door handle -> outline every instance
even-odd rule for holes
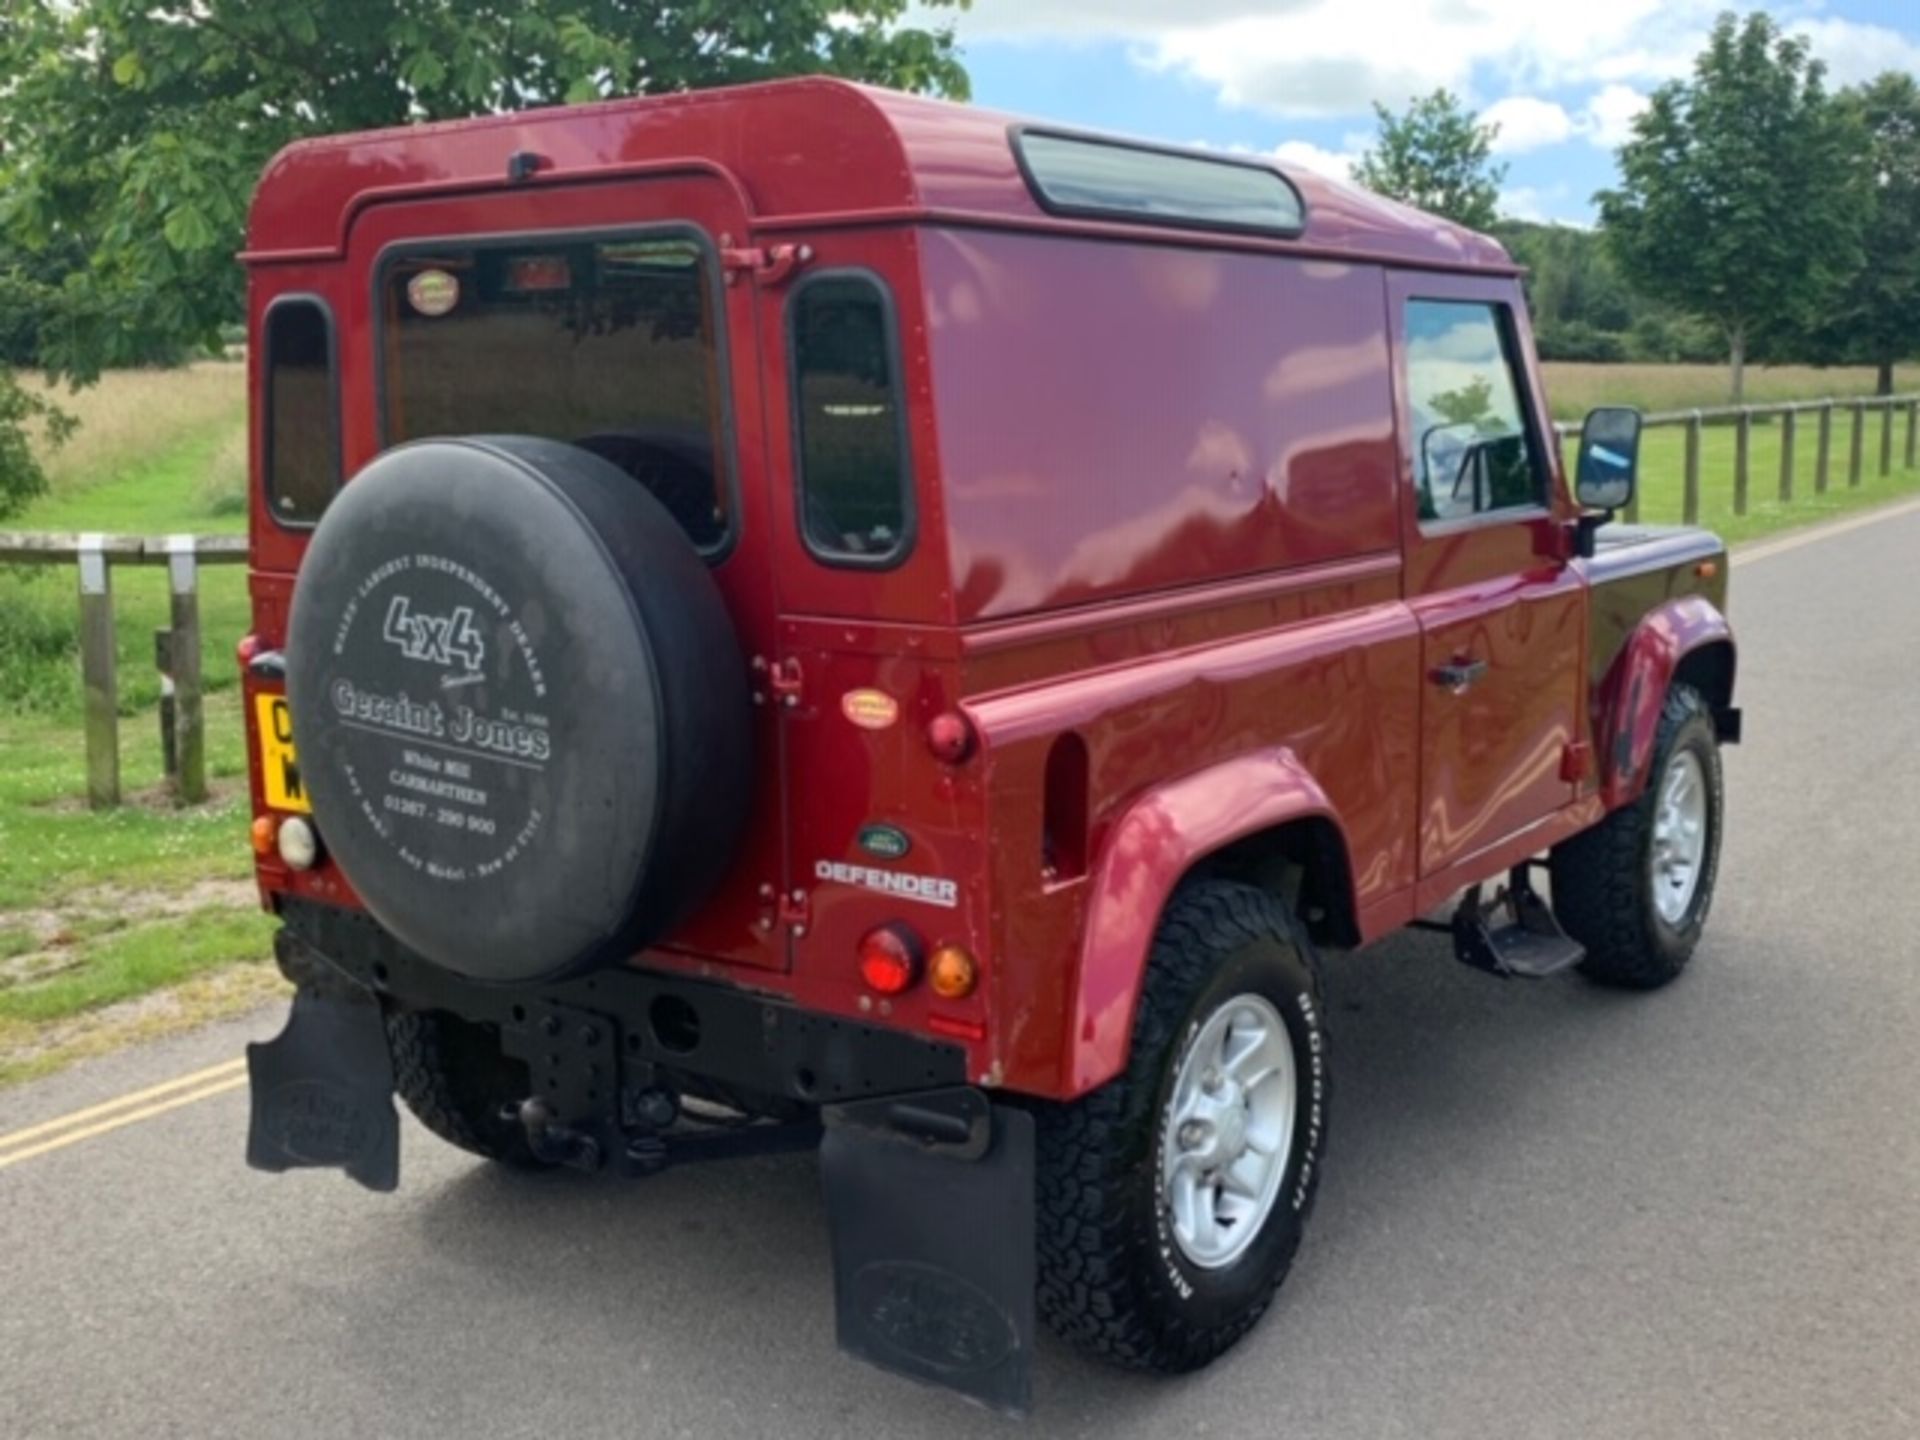
[[[1429,674],[1430,680],[1455,695],[1463,694],[1488,673],[1488,663],[1481,659],[1457,659],[1451,663],[1434,668]]]

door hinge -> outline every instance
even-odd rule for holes
[[[767,703],[769,694],[784,708],[795,708],[800,704],[804,678],[800,662],[792,657],[770,663],[765,657],[757,655],[752,658],[750,666],[753,673],[752,700],[757,705]]]
[[[795,938],[805,937],[811,919],[809,898],[805,890],[795,889],[782,896],[778,909],[780,923],[786,926]]]
[[[763,286],[773,287],[783,284],[803,265],[812,259],[814,253],[809,245],[789,243],[766,247],[735,247],[729,234],[720,237],[720,256],[726,283],[735,284],[743,275],[751,277]]]

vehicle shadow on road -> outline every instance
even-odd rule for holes
[[[850,1361],[833,1350],[830,1258],[816,1163],[807,1155],[693,1166],[634,1183],[560,1174],[523,1176],[479,1164],[448,1179],[421,1207],[421,1242],[470,1292],[477,1271],[492,1305],[541,1316],[539,1339],[506,1346],[494,1359],[534,1388],[553,1379],[542,1354],[565,1356],[566,1384],[590,1388],[612,1410],[679,1409],[701,1391],[727,1399],[716,1429],[835,1434],[854,1424],[882,1433],[997,1433],[1002,1422]],[[1407,936],[1327,963],[1335,1067],[1330,1158],[1313,1225],[1294,1276],[1255,1335],[1203,1376],[1158,1381],[1113,1371],[1043,1337],[1036,1374],[1036,1401],[1050,1434],[1100,1434],[1123,1416],[1132,1430],[1162,1411],[1171,1425],[1190,1412],[1189,1386],[1311,1372],[1318,1352],[1332,1344],[1390,1347],[1410,1312],[1379,1293],[1395,1246],[1430,1246],[1435,1203],[1459,1205],[1470,1223],[1498,1209],[1501,1186],[1526,1170],[1525,1133],[1541,1123],[1527,1112],[1544,1094],[1605,1084],[1611,1061],[1643,1019],[1633,1000],[1572,980],[1505,984],[1452,965],[1443,940]]]

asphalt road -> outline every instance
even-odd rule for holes
[[[1330,967],[1335,1089],[1330,1152],[1314,1223],[1297,1269],[1265,1324],[1230,1357],[1199,1376],[1161,1383],[1108,1372],[1048,1342],[1040,1358],[1033,1434],[1098,1436],[1899,1437],[1920,1435],[1920,580],[1920,508],[1741,558],[1732,575],[1749,743],[1728,755],[1728,839],[1713,924],[1691,972],[1665,994],[1626,997],[1571,980],[1506,985],[1452,964],[1440,937],[1408,935]],[[881,1436],[1014,1434],[1013,1425],[839,1357],[832,1343],[826,1227],[810,1158],[687,1169],[641,1184],[502,1175],[408,1129],[400,1194],[374,1197],[333,1174],[270,1178],[243,1168],[244,1092],[216,1077],[139,1103],[144,1118],[50,1149],[0,1139],[0,1435],[35,1436]],[[223,1062],[280,1023],[269,1015],[108,1059],[5,1096],[8,1133]]]

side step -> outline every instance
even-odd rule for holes
[[[1480,886],[1472,887],[1463,898],[1450,923],[1458,961],[1503,978],[1543,978],[1571,968],[1585,958],[1584,948],[1561,929],[1546,901],[1532,888],[1526,863],[1512,869],[1507,886],[1483,903]],[[1504,916],[1508,922],[1497,927],[1492,922]]]

